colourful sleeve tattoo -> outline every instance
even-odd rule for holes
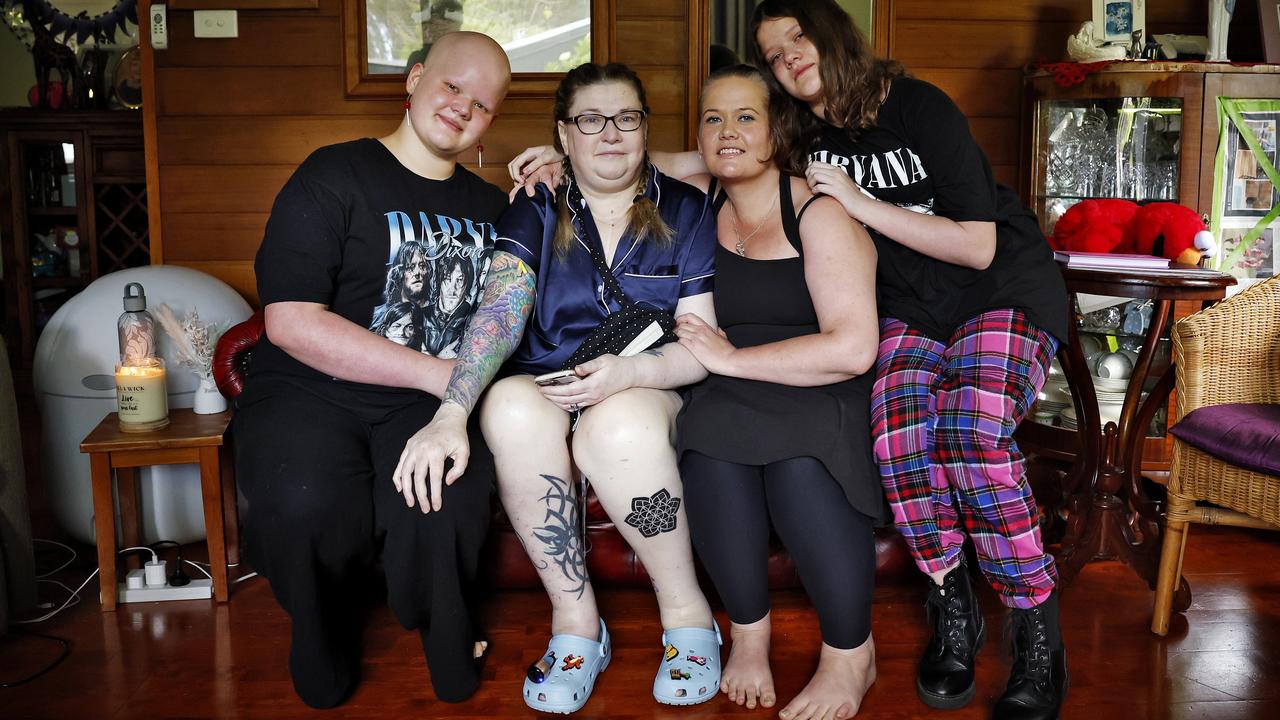
[[[484,389],[496,374],[500,366],[515,350],[532,310],[536,284],[534,274],[523,261],[508,253],[496,251],[488,273],[479,307],[470,320],[460,346],[458,358],[447,388],[444,400],[462,406],[469,414]]]

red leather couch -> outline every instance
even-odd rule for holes
[[[586,518],[588,551],[587,560],[588,570],[594,582],[632,586],[649,586],[649,579],[643,567],[602,509],[594,494],[589,492]],[[530,588],[539,586],[536,575],[495,496],[493,504],[493,519],[483,567],[490,568],[492,585],[501,588]],[[257,313],[249,319],[229,329],[221,338],[216,348],[213,371],[218,388],[228,399],[233,399],[241,392],[250,367],[252,350],[266,331],[261,313]],[[877,578],[900,574],[909,571],[911,562],[901,536],[892,527],[876,530]],[[771,546],[769,565],[770,584],[773,589],[799,587],[799,579],[786,552],[775,539]]]

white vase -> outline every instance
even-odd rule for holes
[[[210,376],[203,376],[199,385],[193,396],[192,411],[197,414],[216,414],[225,411],[228,406],[227,399],[223,396]]]

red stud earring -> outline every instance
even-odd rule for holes
[[[403,106],[405,110],[411,110],[411,96],[407,96],[403,102]]]

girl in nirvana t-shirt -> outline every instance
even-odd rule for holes
[[[812,190],[835,198],[850,215],[871,229],[879,254],[878,281],[881,333],[872,406],[874,450],[895,519],[919,567],[933,579],[928,605],[934,632],[918,668],[917,693],[928,706],[954,709],[975,695],[973,664],[985,633],[961,549],[966,534],[973,540],[982,572],[1011,610],[1015,658],[1011,680],[995,707],[995,718],[1056,718],[1066,687],[1065,655],[1059,631],[1055,567],[1041,540],[1036,507],[1012,433],[1035,399],[1066,328],[1066,290],[1035,219],[1010,190],[996,186],[988,163],[954,103],[937,87],[905,76],[900,65],[873,57],[847,15],[831,0],[766,0],[757,7],[751,24],[761,64],[775,92],[774,135],[789,144],[779,155],[792,171],[805,173]]]

